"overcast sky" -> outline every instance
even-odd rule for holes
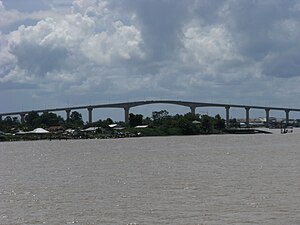
[[[5,112],[64,106],[96,104],[140,100],[160,99],[262,105],[300,108],[299,96],[300,92],[300,0],[137,0],[0,0],[0,112]]]

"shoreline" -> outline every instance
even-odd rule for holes
[[[271,134],[280,134],[280,129],[260,128],[237,128],[233,129],[227,129],[221,132],[216,133],[212,133],[192,135],[143,135],[142,133],[138,134],[115,135],[92,134],[86,135],[73,136],[61,134],[51,134],[29,135],[28,136],[22,135],[4,135],[0,136],[0,142],[5,142],[34,141],[45,140],[52,141],[56,140],[61,141],[66,140],[64,141],[71,140],[91,140],[95,139],[99,140],[104,139],[119,139],[128,138],[151,137],[158,137],[181,136],[179,137],[188,136],[199,136],[222,135],[236,135]]]

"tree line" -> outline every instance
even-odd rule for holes
[[[225,120],[221,118],[219,114],[213,117],[205,114],[204,115],[188,113],[183,115],[178,114],[174,115],[170,115],[168,111],[164,110],[152,112],[152,117],[146,117],[144,120],[143,115],[139,114],[136,115],[131,113],[129,116],[129,127],[133,128],[140,124],[148,125],[147,129],[143,128],[143,133],[146,135],[188,135],[205,134],[218,133],[222,132],[225,128]]]
[[[152,112],[152,117],[144,117],[143,115],[130,113],[129,117],[129,121],[128,125],[123,122],[116,122],[109,118],[105,120],[99,120],[91,124],[85,123],[83,120],[82,116],[79,112],[75,111],[71,113],[69,118],[65,120],[64,118],[56,114],[50,112],[46,112],[42,114],[33,111],[29,113],[24,117],[24,121],[22,122],[16,117],[12,117],[8,116],[0,121],[0,130],[4,132],[10,132],[13,130],[19,130],[28,131],[39,127],[46,128],[46,129],[52,126],[61,126],[66,129],[70,128],[75,129],[81,129],[86,127],[93,126],[105,128],[109,128],[109,125],[115,123],[131,132],[138,132],[136,127],[140,125],[148,125],[141,131],[146,135],[191,135],[200,134],[221,133],[225,128],[225,121],[219,114],[213,117],[205,114],[204,115],[188,113],[183,115],[178,114],[174,115],[170,115],[168,111],[164,110]]]
[[[70,116],[71,117],[66,120],[64,120],[64,118],[54,113],[48,112],[42,113],[44,114],[39,115],[39,113],[33,111],[29,113],[24,117],[24,121],[22,122],[17,118],[19,117],[12,117],[8,116],[4,118],[4,119],[0,121],[0,130],[4,131],[5,132],[9,132],[13,130],[20,130],[29,131],[39,127],[44,128],[48,128],[52,126],[62,126],[66,128],[81,128],[84,126],[84,122],[80,113],[76,111],[73,111]]]

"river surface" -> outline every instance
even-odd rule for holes
[[[160,224],[185,225],[194,225],[203,224],[212,225],[229,224],[300,225],[300,130],[292,134],[222,135],[198,136],[149,137],[101,140],[36,141],[0,143],[0,225],[47,224],[52,225],[75,224],[90,225],[94,224],[113,225],[133,224],[144,225]]]

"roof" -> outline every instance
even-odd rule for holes
[[[26,131],[19,130],[19,131],[15,133],[18,135],[28,134],[30,132],[24,132]]]
[[[29,133],[38,134],[45,134],[50,132],[42,128],[37,128],[35,129],[34,130],[29,132]]]
[[[82,130],[83,132],[96,131],[102,127],[90,127]]]
[[[147,125],[137,125],[139,126],[135,126],[135,128],[147,128],[149,126]]]

